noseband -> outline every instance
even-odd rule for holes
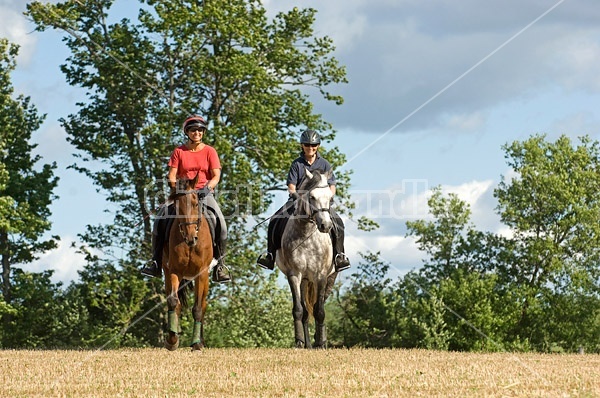
[[[329,213],[330,209],[329,207],[325,208],[326,207],[322,207],[310,212],[309,219],[309,220],[314,223],[315,222],[314,217],[317,213],[321,212],[325,212]]]

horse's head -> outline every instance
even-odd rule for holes
[[[177,223],[183,239],[188,246],[192,247],[196,245],[198,241],[198,233],[200,226],[200,221],[201,217],[198,194],[195,188],[198,178],[197,174],[194,180],[186,180],[182,179],[177,181],[176,189],[171,194],[170,198],[174,201],[176,212]]]
[[[333,226],[329,210],[331,201],[333,194],[328,184],[328,173],[323,173],[317,170],[311,172],[307,169],[305,178],[298,189],[299,199],[296,213],[307,217],[309,221],[314,222],[320,232],[328,233]]]

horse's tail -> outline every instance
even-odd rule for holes
[[[178,297],[182,306],[182,307],[186,307],[188,302],[188,291],[193,291],[193,280],[184,280],[180,285],[180,286],[178,290]]]
[[[312,281],[307,281],[304,286],[304,292],[305,303],[309,316],[309,318],[314,317],[313,310],[314,306],[317,301],[317,291],[315,283],[311,282]]]

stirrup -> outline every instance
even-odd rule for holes
[[[156,277],[160,278],[162,275],[162,271],[161,267],[159,267],[156,260],[152,260],[151,262],[145,265],[140,269],[140,273],[141,273],[146,276],[155,277]]]
[[[227,266],[221,263],[218,263],[218,264],[214,266],[212,277],[213,282],[224,283],[230,282],[231,280]],[[227,272],[224,271],[227,270]]]
[[[272,253],[268,252],[264,252],[266,253],[261,254],[257,260],[257,264],[264,269],[271,270],[275,269],[274,268],[274,261]]]
[[[335,258],[334,262],[335,266],[335,270],[336,272],[340,272],[349,268],[350,268],[350,264],[349,260],[345,254],[343,253],[338,253]]]

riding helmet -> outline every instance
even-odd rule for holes
[[[310,130],[306,130],[301,134],[300,141],[301,144],[319,144],[321,143],[321,139],[319,134],[316,131],[308,129]]]
[[[183,126],[183,130],[185,134],[189,128],[196,127],[201,127],[205,129],[207,128],[207,124],[204,118],[200,116],[196,115],[191,115],[193,116],[190,116],[184,121]]]

